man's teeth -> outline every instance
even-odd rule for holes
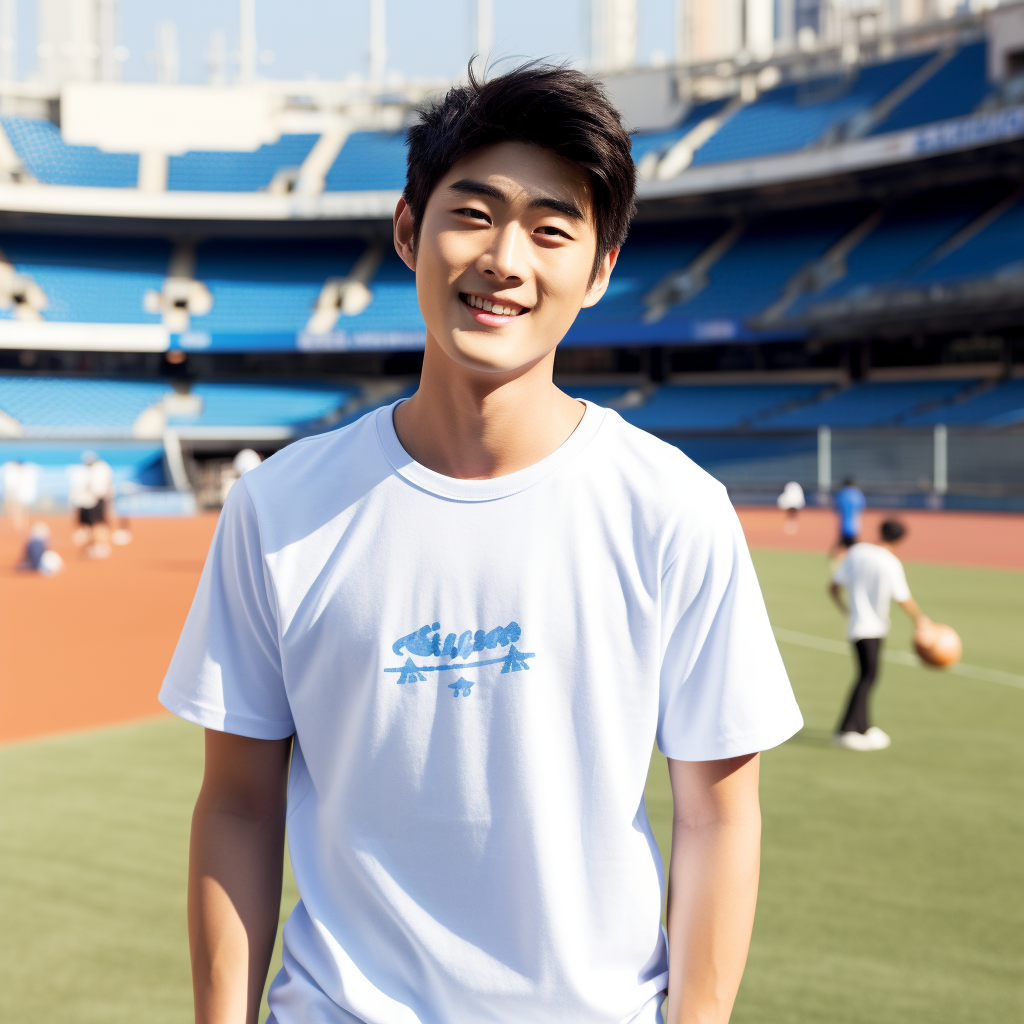
[[[511,307],[498,304],[471,294],[467,296],[468,304],[475,308],[498,315],[509,316],[518,315],[517,311]]]

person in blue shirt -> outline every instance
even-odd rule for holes
[[[839,537],[830,554],[834,557],[840,549],[850,547],[857,542],[860,531],[862,513],[867,503],[864,494],[856,485],[855,481],[851,476],[843,480],[843,485],[835,497],[835,507],[839,520]]]

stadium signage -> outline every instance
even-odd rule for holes
[[[336,330],[323,334],[313,334],[305,331],[298,333],[296,347],[301,351],[377,351],[422,350],[425,345],[425,330],[356,331]]]

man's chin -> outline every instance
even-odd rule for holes
[[[473,333],[457,331],[441,346],[449,358],[467,369],[486,373],[515,375],[527,371],[545,357],[548,353],[525,350],[523,346],[501,340],[493,335],[481,338]]]

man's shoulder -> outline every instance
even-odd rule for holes
[[[707,512],[713,514],[724,506],[732,506],[723,484],[699,466],[677,446],[629,423],[613,410],[606,409],[601,430],[602,442],[597,470],[616,487],[623,487],[630,495],[642,499],[652,508],[662,507],[676,513],[686,510],[696,513]]]
[[[377,439],[375,420],[377,410],[372,410],[349,425],[294,441],[245,474],[243,479],[258,513],[283,508],[294,508],[332,493],[336,495],[367,485],[371,477],[378,482],[387,463]]]

